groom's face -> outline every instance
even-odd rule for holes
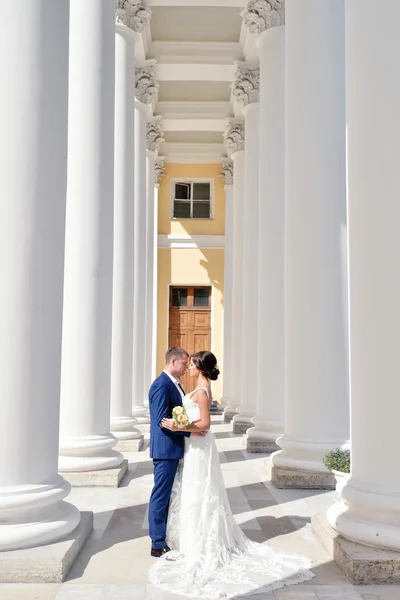
[[[175,375],[175,376],[179,378],[183,376],[186,372],[188,367],[188,358],[186,355],[182,355],[182,356],[173,360],[173,364]]]

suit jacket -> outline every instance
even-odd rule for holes
[[[173,408],[177,406],[182,406],[182,398],[180,392],[166,373],[162,372],[160,376],[156,378],[149,390],[150,428],[150,458],[157,459],[180,459],[183,457],[184,445],[184,437],[190,436],[190,432],[173,432],[167,429],[163,429],[159,426],[163,418],[171,418]]]

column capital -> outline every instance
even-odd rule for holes
[[[116,17],[116,24],[125,26],[131,29],[138,34],[142,33],[142,32],[149,22],[152,14],[146,0],[117,0]]]
[[[161,120],[161,116],[158,116],[147,122],[146,133],[147,150],[157,153],[162,142],[164,141],[163,136],[163,126]]]
[[[285,25],[285,0],[250,0],[242,13],[244,24],[247,26],[251,33],[259,34],[273,27]]]
[[[251,67],[242,62],[236,61],[236,66],[235,79],[231,85],[232,93],[235,98],[243,107],[252,103],[259,102],[260,88],[260,71],[259,67]]]
[[[244,150],[245,146],[245,129],[244,124],[237,122],[232,119],[229,123],[223,135],[226,149],[229,159],[233,153]]]
[[[163,156],[158,156],[156,157],[155,166],[155,181],[158,186],[161,177],[165,176],[165,157]]]
[[[221,175],[225,180],[225,184],[228,185],[232,185],[233,183],[233,161],[231,158],[227,157],[222,157],[221,160]]]
[[[135,69],[135,87],[137,100],[146,105],[150,104],[157,99],[159,85],[156,81],[155,72],[155,60],[149,59],[144,66]]]

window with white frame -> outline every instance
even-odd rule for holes
[[[213,191],[212,180],[176,180],[172,182],[172,218],[181,219],[209,219],[213,218],[212,211],[212,193]]]

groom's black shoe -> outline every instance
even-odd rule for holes
[[[156,549],[152,548],[151,551],[151,555],[152,557],[156,557],[158,558],[170,551],[170,548],[168,546],[164,546],[164,547]]]

